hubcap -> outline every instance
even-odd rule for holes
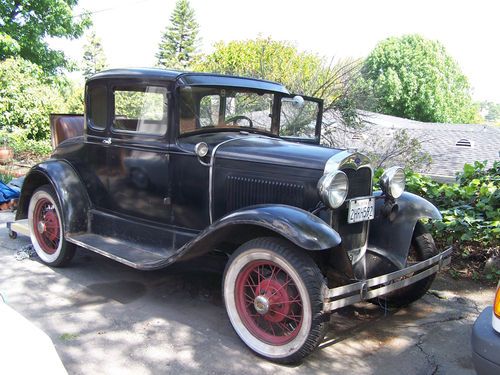
[[[45,232],[46,227],[44,222],[43,221],[39,221],[41,222],[38,222],[37,227],[38,233],[41,234]]]
[[[256,310],[259,314],[264,315],[269,311],[269,301],[266,297],[262,296],[257,296],[254,301],[254,306]]]

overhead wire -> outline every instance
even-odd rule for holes
[[[152,0],[140,0],[130,3],[122,4],[119,6],[112,7],[108,8],[100,9],[92,11],[84,11],[78,14],[74,15],[73,14],[73,18],[76,18],[88,15],[90,15],[111,11],[118,10],[125,7],[139,4],[151,1],[154,1]]]

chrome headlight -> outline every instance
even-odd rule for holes
[[[380,176],[379,184],[382,191],[391,198],[396,199],[400,197],[404,191],[405,187],[405,175],[404,170],[400,167],[392,167],[386,170],[385,170],[381,177]]]
[[[341,206],[345,200],[348,192],[348,179],[345,173],[338,170],[333,172],[326,174],[318,181],[318,188],[320,196],[323,202],[332,208],[337,208]]]

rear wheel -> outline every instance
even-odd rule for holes
[[[409,304],[423,297],[429,289],[437,274],[433,274],[408,286],[378,298],[378,303],[391,307],[401,307]],[[406,266],[410,266],[413,264],[423,261],[432,257],[438,253],[437,249],[432,236],[425,228],[423,224],[419,222],[417,222],[413,235]]]
[[[241,339],[255,352],[268,359],[283,363],[291,363],[299,361],[313,351],[324,336],[326,325],[322,312],[325,285],[323,277],[314,261],[303,251],[293,246],[286,241],[274,238],[259,238],[248,242],[240,247],[232,256],[226,267],[223,282],[224,299],[228,315],[233,327]]]
[[[36,190],[30,200],[28,214],[28,220],[31,240],[37,254],[43,262],[51,266],[57,267],[66,265],[74,257],[76,245],[67,242],[64,238],[61,210],[59,206],[57,197],[53,189],[50,185],[44,185]]]

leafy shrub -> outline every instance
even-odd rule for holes
[[[0,139],[2,143],[12,148],[14,152],[14,158],[18,159],[21,158],[23,159],[32,157],[37,158],[43,158],[48,156],[52,151],[51,141],[47,139],[37,140],[29,139],[30,133],[28,129],[13,128],[11,132],[4,129],[0,129]]]
[[[425,197],[439,208],[443,216],[443,220],[430,223],[436,241],[448,244],[459,243],[490,247],[499,246],[500,242],[500,162],[496,161],[490,169],[486,168],[486,162],[476,162],[472,165],[466,163],[463,170],[457,177],[457,182],[453,184],[441,184],[412,171],[407,173],[407,190],[414,193]]]
[[[474,279],[483,274],[486,280],[495,281],[500,275],[500,270],[495,269],[488,271],[484,267],[485,261],[492,256],[500,254],[500,162],[496,161],[491,168],[487,168],[486,162],[476,162],[472,164],[465,164],[463,171],[457,175],[457,182],[452,184],[440,183],[412,171],[406,171],[406,190],[429,200],[439,209],[443,217],[443,221],[430,221],[426,224],[431,232],[438,246],[442,248],[449,245],[454,245],[455,252],[454,262],[462,263]],[[384,170],[380,169],[375,172],[374,182],[377,183]],[[459,273],[453,271],[452,276]]]
[[[70,111],[83,112],[83,90],[64,77],[50,76],[45,75],[40,67],[28,61],[18,58],[10,58],[0,62],[0,129],[13,130],[18,128],[28,130],[24,138],[32,140],[46,140],[50,138],[49,113],[64,113]]]
[[[469,245],[477,247],[496,248],[500,247],[500,162],[496,160],[491,168],[487,168],[486,161],[482,162],[477,161],[472,164],[465,164],[463,172],[457,174],[457,182],[453,184],[440,183],[418,173],[411,171],[406,171],[406,191],[413,193],[425,198],[434,204],[440,210],[444,220],[428,222],[428,226],[432,232],[434,239],[441,245],[448,245],[452,244],[459,246]],[[378,190],[378,181],[384,169],[376,169],[374,183]]]

